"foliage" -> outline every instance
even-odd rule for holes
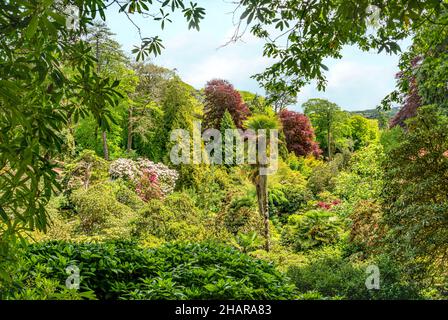
[[[405,72],[401,71],[395,76],[400,80],[398,81],[403,81],[407,80],[409,82],[408,87],[402,108],[398,112],[390,121],[390,127],[392,128],[398,125],[405,127],[405,121],[410,118],[415,116],[417,113],[417,109],[421,106],[422,102],[418,90],[416,76],[412,75],[410,79],[399,79],[406,77]],[[415,73],[419,68],[419,64],[421,61],[421,57],[415,57],[411,63],[411,66]]]
[[[385,231],[382,225],[382,210],[380,205],[371,200],[364,200],[357,203],[357,204],[350,216],[351,223],[350,238],[350,242],[362,251],[371,253],[377,251],[381,240],[384,239]]]
[[[236,239],[239,247],[240,247],[243,253],[247,253],[254,250],[261,245],[261,240],[258,236],[257,232],[253,231],[247,234],[243,233],[239,233]]]
[[[97,244],[89,243],[79,244],[51,242],[30,246],[24,256],[20,270],[14,277],[15,285],[8,290],[6,298],[49,298],[45,294],[50,282],[55,288],[51,288],[58,294],[66,292],[64,286],[67,275],[65,269],[70,265],[76,265],[80,270],[80,295],[91,292],[91,297],[109,300],[132,299],[284,299],[292,298],[292,287],[288,285],[285,278],[272,265],[245,255],[230,247],[212,243],[194,244],[169,244],[153,250],[143,249],[131,242],[121,242]],[[24,284],[35,284],[45,281],[44,287]],[[27,286],[32,293],[27,296]]]
[[[309,250],[323,245],[332,244],[338,241],[341,231],[342,231],[340,218],[330,211],[322,210],[311,210],[301,215],[299,214],[293,214],[288,217],[288,221],[284,228],[284,232],[282,235],[282,241],[283,245],[291,246],[296,252]]]
[[[173,193],[166,197],[164,201],[154,199],[149,201],[138,213],[138,217],[134,223],[133,234],[143,239],[148,235],[152,235],[167,241],[180,240],[195,240],[199,241],[207,238],[209,234],[206,231],[204,218],[201,213],[187,194],[183,193]]]
[[[136,179],[136,175],[138,174],[137,169],[135,162],[131,159],[119,158],[111,163],[109,169],[109,173],[111,178],[114,179],[123,179],[133,181]]]
[[[301,209],[305,208],[308,202],[312,199],[312,195],[306,187],[306,183],[301,183],[285,181],[285,183],[276,185],[270,188],[269,193],[269,208],[271,213],[280,216],[284,221],[290,214],[297,213]]]
[[[139,158],[135,161],[131,159],[120,158],[112,162],[109,169],[109,173],[112,179],[123,179],[128,181],[131,185],[135,185],[138,190],[139,195],[146,201],[150,199],[152,192],[156,192],[152,195],[156,197],[165,196],[173,191],[179,174],[174,170],[161,163],[156,163],[144,158]],[[143,194],[149,192],[147,197]]]
[[[117,186],[111,183],[101,183],[93,186],[86,190],[82,188],[74,191],[71,196],[71,200],[75,206],[76,211],[80,220],[79,228],[81,232],[87,235],[102,235],[120,238],[125,237],[130,235],[130,222],[133,217],[133,210],[117,201],[115,194]]]
[[[239,92],[235,90],[233,86],[229,82],[224,80],[215,79],[207,82],[204,93],[205,93],[204,122],[204,128],[213,128],[217,129],[221,128],[221,122],[226,111],[228,111],[232,117],[234,123],[238,128],[242,128],[243,121],[246,119],[250,112],[246,105],[244,103]]]
[[[107,172],[108,162],[97,156],[94,151],[86,149],[81,152],[76,159],[75,159],[70,163],[66,164],[62,176],[62,185],[65,192],[69,194],[73,190],[82,187],[87,188],[91,185],[102,181],[107,177]]]
[[[283,131],[285,134],[288,150],[295,153],[298,156],[307,156],[311,154],[318,158],[321,152],[318,145],[314,140],[315,140],[314,132],[312,128],[309,120],[305,115],[285,109],[280,112],[279,116],[282,123]]]
[[[400,126],[394,126],[396,127],[390,129],[381,131],[380,138],[380,142],[384,150],[384,153],[388,153],[393,149],[394,149],[400,144],[404,137],[403,135],[404,131]]]
[[[352,262],[343,258],[339,249],[331,246],[307,255],[308,262],[302,265],[291,267],[288,271],[288,275],[296,285],[299,292],[318,294],[319,299],[327,298],[334,299],[384,299],[388,300],[393,299],[415,299],[419,298],[417,289],[413,284],[402,279],[402,272],[393,261],[386,257],[379,257],[372,261],[370,263],[378,265],[380,272],[380,290],[368,290],[365,283],[367,277],[366,270],[369,262],[362,263]]]
[[[176,182],[178,178],[178,173],[174,170],[169,168],[162,163],[155,163],[147,159],[139,158],[136,163],[138,169],[145,174],[145,170],[155,174],[156,177],[160,184],[162,195],[166,195],[170,193],[174,190]]]
[[[403,106],[391,122],[391,126],[399,125],[405,127],[404,121],[416,115],[419,107],[425,105],[435,104],[442,108],[446,112],[448,106],[446,101],[447,89],[446,84],[448,80],[447,75],[447,41],[448,34],[445,27],[448,22],[447,7],[431,14],[431,19],[423,23],[413,35],[412,44],[409,48],[409,51],[401,55],[400,62],[400,71],[397,75],[397,89],[390,94],[383,100],[382,105],[384,109],[390,108],[391,102],[398,102]]]
[[[342,154],[337,154],[333,160],[329,162],[322,162],[313,167],[308,179],[307,183],[307,187],[316,195],[325,191],[333,191],[336,185],[336,179],[339,173],[343,169],[348,166],[347,164],[349,161],[346,153]]]
[[[266,99],[262,96],[247,91],[243,91],[239,90],[238,92],[239,92],[243,100],[243,102],[248,108],[251,114],[260,113],[264,113],[269,106],[265,105],[267,104]]]
[[[353,140],[354,146],[353,144],[354,151],[358,150],[370,144],[370,143],[374,143],[378,141],[379,137],[379,132],[378,121],[376,120],[367,119],[359,115],[352,115],[349,120],[349,124],[351,128],[351,139]]]
[[[106,106],[117,106],[120,96],[116,89],[119,83],[109,78],[103,78],[93,70],[93,58],[88,47],[83,40],[73,41],[74,36],[84,32],[87,24],[93,20],[92,12],[96,12],[96,1],[79,1],[79,5],[85,9],[81,24],[77,33],[67,30],[65,17],[60,6],[54,5],[52,1],[38,1],[31,3],[27,1],[15,0],[0,3],[0,28],[2,32],[0,43],[0,54],[2,61],[0,68],[0,127],[8,130],[1,130],[0,138],[1,144],[0,167],[3,172],[0,176],[0,206],[6,214],[2,214],[2,221],[16,231],[23,228],[45,230],[47,219],[45,205],[59,186],[53,168],[57,166],[54,161],[64,143],[60,136],[71,115],[75,121],[91,113],[99,127],[108,129],[112,118]]]
[[[144,202],[142,202],[141,198],[136,194],[134,190],[129,187],[125,181],[116,180],[115,183],[118,185],[117,190],[115,196],[117,201],[129,207],[134,210],[138,210],[142,208],[144,206]]]
[[[439,114],[437,107],[432,106],[420,107],[417,116],[409,120],[408,125],[409,131],[405,134],[404,139],[398,146],[387,154],[385,165],[384,212],[384,221],[390,232],[388,239],[390,247],[397,257],[409,262],[416,261],[420,264],[436,266],[440,268],[435,270],[436,274],[446,268],[446,259],[443,258],[447,251],[447,214],[448,210],[446,177],[448,173],[448,138],[446,129],[448,125],[448,118]]]
[[[351,203],[361,200],[374,199],[378,198],[381,193],[383,185],[383,166],[384,154],[382,146],[378,144],[372,144],[364,148],[355,152],[351,158],[349,166],[349,170],[340,173],[335,180],[335,194]]]
[[[223,224],[223,226],[230,234],[236,235],[239,233],[245,233],[256,232],[261,233],[263,229],[260,216],[257,210],[257,204],[253,194],[236,197],[238,196],[233,196],[231,201],[228,206],[223,208],[223,212],[217,217],[219,224]]]
[[[333,155],[336,150],[341,150],[351,146],[346,143],[346,137],[350,135],[350,128],[348,115],[335,104],[323,99],[310,99],[302,105],[305,115],[308,116],[315,130],[316,137],[320,147],[326,150],[329,160],[331,160]]]
[[[404,3],[396,0],[385,3],[372,0],[360,1],[318,1],[314,2],[291,0],[284,1],[244,0],[240,3],[241,12],[240,23],[251,25],[250,30],[252,34],[266,42],[264,48],[264,56],[276,61],[262,73],[254,77],[269,91],[285,93],[295,96],[303,86],[313,80],[317,81],[317,87],[321,90],[325,88],[326,82],[324,71],[328,71],[328,67],[324,65],[324,60],[328,58],[342,58],[341,50],[347,45],[356,45],[364,51],[375,49],[379,52],[397,53],[401,50],[397,42],[404,39],[418,30],[425,23],[430,24],[433,20],[446,27],[446,21],[438,21],[440,17],[444,17],[448,4],[443,1],[435,1],[417,0]],[[238,31],[233,38],[238,39],[241,35]]]
[[[158,199],[162,198],[162,192],[158,178],[155,172],[148,169],[144,169],[138,179],[136,183],[136,193],[143,201],[147,202],[152,199]]]

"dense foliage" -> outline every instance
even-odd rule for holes
[[[311,154],[317,157],[319,156],[321,152],[318,145],[314,140],[314,133],[309,120],[305,115],[284,109],[280,112],[279,116],[282,123],[283,131],[285,135],[288,150],[295,153],[298,156],[306,156]]]
[[[408,122],[409,131],[403,142],[390,152],[385,171],[385,187],[384,191],[385,203],[385,223],[390,229],[390,244],[395,254],[407,261],[414,262],[419,261],[419,265],[437,266],[443,270],[447,268],[446,259],[448,238],[447,229],[448,208],[446,182],[448,175],[448,138],[447,134],[448,118],[437,113],[437,109],[432,106],[420,107],[417,116]]]
[[[237,128],[242,128],[243,122],[246,119],[250,112],[248,108],[244,103],[239,92],[235,90],[231,84],[224,80],[215,79],[208,82],[206,85],[204,92],[205,96],[204,115],[204,128],[214,128],[218,129],[221,128],[221,123],[225,113],[228,112],[231,116],[234,123]]]
[[[156,249],[148,249],[142,248],[131,242],[122,242],[95,244],[91,243],[77,244],[52,242],[28,247],[17,272],[13,277],[13,285],[9,288],[3,288],[0,297],[6,299],[28,299],[83,298],[112,300],[127,299],[286,299],[294,297],[292,287],[286,282],[286,278],[271,265],[243,254],[232,248],[213,243],[195,244],[176,244],[166,245]],[[64,286],[67,278],[66,268],[73,265],[78,267],[81,278],[79,292],[72,292]]]
[[[448,175],[447,1],[284,1],[242,0],[238,4],[240,23],[246,21],[253,34],[267,41],[263,55],[276,59],[273,65],[256,77],[266,89],[266,97],[237,89],[227,80],[212,79],[201,89],[184,83],[176,71],[146,62],[135,62],[122,51],[106,24],[94,19],[106,20],[106,3],[116,7],[130,19],[136,12],[153,18],[163,29],[177,10],[182,12],[190,28],[198,29],[205,9],[181,0],[153,1],[75,0],[81,18],[75,30],[68,27],[65,6],[68,2],[12,0],[0,3],[0,249],[0,299],[446,299],[448,290],[447,257]],[[401,54],[397,90],[384,99],[384,110],[351,112],[326,99],[310,99],[302,105],[303,113],[293,111],[298,88],[315,79],[319,88],[325,87],[323,58],[339,58],[343,45],[356,44],[364,50],[375,49],[398,53],[397,41],[412,36],[409,51]],[[202,135],[208,128],[223,139],[226,129],[239,129],[242,149],[226,144],[221,153],[247,156],[254,140],[266,140],[268,156],[278,154],[276,166],[269,174],[262,173],[269,167],[260,156],[240,164],[212,164],[210,149]],[[138,61],[161,53],[162,43],[159,37],[141,37],[141,45],[132,50]],[[80,268],[80,289],[73,289],[66,283],[68,266]],[[371,267],[379,269],[376,288],[366,285]],[[392,102],[398,102],[403,108],[387,110]],[[174,164],[175,152],[186,161]],[[196,130],[196,121],[201,121],[202,131]],[[285,35],[287,46],[279,45]],[[183,136],[173,136],[180,128]]]

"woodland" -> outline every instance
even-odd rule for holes
[[[143,26],[135,26],[141,40],[130,54],[125,53],[107,25],[107,11],[114,7],[128,20],[139,14],[150,18],[152,26],[163,29],[177,11],[186,22],[185,28],[199,30],[207,11],[198,3],[176,0],[7,0],[0,2],[0,300],[120,300],[187,299],[294,300],[448,299],[448,2],[444,0],[327,0],[235,0],[238,21],[233,41],[238,41],[243,31],[265,40],[263,55],[276,61],[259,74],[251,75],[265,90],[265,96],[238,89],[226,79],[210,79],[201,89],[184,82],[177,72],[150,62],[153,56],[163,55],[163,39],[156,35],[146,37]],[[329,100],[313,98],[302,104],[300,112],[295,106],[301,88],[312,81],[322,91],[327,84],[325,58],[343,59],[340,51],[348,44],[370,52],[385,52],[401,56],[394,90],[373,110],[351,112]],[[169,156],[177,142],[170,138],[172,130],[183,129],[191,133],[195,122],[200,120],[203,130],[213,128],[224,134],[227,129],[278,130],[278,169],[271,175],[260,174],[261,164],[172,163]],[[79,16],[71,17],[64,9],[69,5],[79,8]],[[399,41],[411,38],[411,47],[400,48]],[[237,154],[232,146],[226,146],[222,153]]]

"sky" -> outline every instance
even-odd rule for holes
[[[200,31],[188,30],[185,18],[179,13],[172,15],[173,23],[168,23],[162,31],[158,22],[136,15],[131,17],[140,28],[143,37],[159,35],[165,48],[160,56],[150,59],[152,63],[177,71],[182,80],[199,89],[208,81],[215,78],[229,80],[237,90],[244,90],[264,95],[265,91],[251,76],[261,72],[273,62],[262,55],[264,42],[247,32],[240,42],[227,44],[235,29],[232,12],[236,6],[228,0],[200,1],[200,5],[205,8],[206,14],[200,25]],[[336,103],[344,110],[362,110],[375,108],[386,95],[395,89],[395,75],[398,71],[399,56],[373,52],[363,52],[355,47],[345,47],[342,53],[343,58],[338,60],[331,59],[323,62],[330,68],[326,75],[328,82],[326,92],[319,92],[314,84],[306,85],[298,95],[298,103],[289,109],[301,110],[300,106],[310,98],[324,98]],[[140,44],[140,39],[136,28],[123,13],[118,13],[117,7],[113,6],[108,9],[106,23],[115,34],[115,38],[122,46],[124,51],[130,55],[133,47]],[[402,51],[409,45],[409,40],[402,43]]]

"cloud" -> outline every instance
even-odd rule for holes
[[[250,76],[263,70],[269,65],[269,59],[262,57],[242,57],[235,53],[224,53],[218,52],[202,61],[190,67],[190,72],[186,73],[184,77],[186,81],[196,87],[203,87],[206,82],[214,78],[219,78],[228,80],[236,86],[236,87],[241,88],[245,82],[250,81]]]
[[[366,64],[365,62],[361,63],[354,61],[347,60],[337,62],[330,70],[327,77],[328,83],[327,88],[332,89],[354,87],[359,87],[362,85],[378,85],[377,80],[386,77],[394,76],[392,71],[387,67],[379,65]]]

